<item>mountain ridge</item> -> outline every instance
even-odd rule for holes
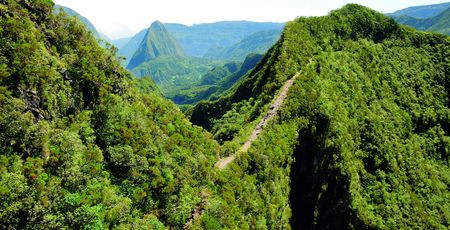
[[[220,157],[225,158],[237,152],[270,107],[270,103],[287,79],[302,71],[291,87],[280,111],[252,144],[246,153],[241,154],[224,169],[222,183],[231,182],[235,187],[223,186],[220,210],[207,211],[202,215],[218,220],[224,228],[242,228],[246,224],[239,225],[229,219],[242,223],[245,213],[256,213],[249,219],[269,228],[283,227],[295,229],[343,229],[444,228],[450,221],[447,212],[449,205],[445,200],[449,197],[449,151],[441,147],[450,144],[450,119],[448,69],[450,39],[445,35],[421,32],[398,24],[394,20],[368,8],[353,4],[349,4],[322,17],[299,18],[287,24],[280,41],[267,53],[257,67],[228,94],[213,102],[201,102],[193,110],[190,121],[210,131],[226,150]],[[223,210],[243,210],[221,220],[224,212],[214,213]]]
[[[273,46],[280,37],[283,29],[279,29],[267,30],[259,31],[244,38],[238,42],[232,45],[227,47],[223,47],[211,48],[207,51],[203,57],[208,58],[220,60],[239,61],[244,61],[247,55],[251,53],[265,54],[270,47]]]
[[[55,4],[54,7],[54,13],[58,14],[62,10],[67,14],[71,16],[73,16],[79,19],[88,29],[88,30],[92,32],[94,36],[98,39],[102,39],[109,42],[111,40],[105,35],[100,33],[92,23],[85,17],[80,14],[74,10],[68,7],[60,5]]]
[[[413,27],[419,30],[434,32],[450,35],[450,5],[448,8],[437,15],[433,17],[427,18],[415,18],[408,15],[403,15],[393,18],[396,20],[400,23]]]
[[[435,4],[430,5],[414,6],[399,10],[392,13],[388,13],[387,15],[393,17],[398,17],[403,15],[407,15],[411,17],[425,19],[423,18],[428,18],[436,16],[441,13],[445,10],[450,7],[450,2],[445,3]]]

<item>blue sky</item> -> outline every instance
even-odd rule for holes
[[[352,1],[344,0],[155,0],[54,0],[55,3],[72,8],[90,20],[96,27],[101,32],[113,39],[130,36],[144,28],[148,27],[153,21],[158,20],[166,23],[173,22],[185,24],[189,25],[197,23],[213,22],[227,20],[240,20],[284,22],[292,20],[299,16],[312,16],[325,15],[331,10],[336,9],[348,3],[356,3],[367,6],[384,13],[392,12],[409,6],[424,5],[446,2],[449,0],[369,0],[371,1],[357,0]]]

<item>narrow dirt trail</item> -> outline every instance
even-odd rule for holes
[[[193,222],[201,216],[205,210],[205,207],[211,194],[211,193],[205,190],[203,191],[202,191],[200,196],[201,200],[201,202],[200,203],[196,205],[194,209],[183,228],[184,229],[189,229]]]
[[[287,80],[283,86],[278,96],[274,102],[273,102],[268,111],[261,121],[257,125],[252,132],[248,139],[240,149],[238,152],[246,152],[251,146],[268,123],[276,115],[287,96],[288,91],[293,84],[295,80],[300,74],[300,72],[296,73],[291,79]],[[236,154],[235,154],[228,157],[220,159],[215,165],[221,170],[227,167],[229,163],[231,163],[235,158]]]

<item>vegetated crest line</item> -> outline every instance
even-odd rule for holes
[[[272,104],[269,109],[269,110],[266,114],[254,129],[248,139],[240,149],[239,152],[246,152],[251,146],[268,123],[276,115],[287,96],[289,89],[293,84],[295,80],[300,74],[302,72],[297,72],[292,78],[286,81],[281,90],[281,91],[276,99]],[[235,154],[219,160],[215,165],[221,170],[227,167],[229,163],[231,163],[235,158],[236,154]]]

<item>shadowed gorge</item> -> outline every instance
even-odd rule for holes
[[[347,179],[337,171],[332,169],[332,159],[327,159],[326,150],[320,149],[323,144],[317,142],[324,138],[319,136],[324,134],[320,133],[313,134],[310,129],[300,135],[298,142],[300,143],[293,152],[294,161],[291,166],[290,179],[290,192],[289,197],[292,214],[290,221],[291,229],[331,229],[329,228],[346,229],[349,225],[353,214],[348,206],[350,202],[348,194],[348,189]],[[323,128],[318,132],[325,132]]]

